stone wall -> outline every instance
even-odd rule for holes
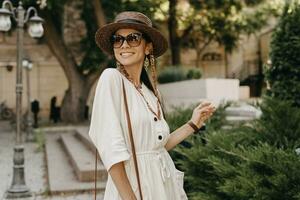
[[[45,117],[49,115],[50,100],[52,96],[57,96],[57,104],[60,105],[64,93],[68,86],[68,84],[65,75],[56,58],[54,57],[46,44],[39,44],[39,41],[32,39],[25,33],[24,44],[24,58],[30,59],[33,64],[33,69],[29,72],[30,74],[31,100],[36,99],[40,102],[41,113],[40,114]],[[16,79],[16,32],[12,31],[11,33],[0,33],[2,39],[0,43],[0,102],[5,101],[8,107],[15,109],[16,99],[15,89]],[[23,68],[23,92],[22,105],[23,111],[27,110],[27,89],[26,72]],[[7,70],[7,65],[12,65],[12,71]]]

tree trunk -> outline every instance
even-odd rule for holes
[[[201,59],[201,55],[202,53],[211,42],[212,40],[211,38],[206,41],[202,40],[203,45],[201,47],[200,45],[200,41],[198,40],[194,40],[194,44],[196,51],[196,63],[195,63],[197,68],[198,68],[203,64],[199,64],[202,62]]]
[[[229,74],[228,69],[228,54],[224,46],[224,57],[225,71],[225,78],[228,78],[229,76],[229,75],[228,72]]]
[[[102,2],[99,0],[92,0],[92,4],[94,8],[94,13],[96,17],[96,20],[98,27],[101,27],[105,25],[106,23],[106,18],[104,14],[104,9],[103,11]]]
[[[182,38],[178,37],[177,31],[178,29],[178,25],[176,17],[176,10],[177,0],[169,0],[169,15],[168,22],[169,38],[171,46],[170,45],[171,51],[171,55],[172,65],[173,65],[177,66],[181,64],[180,53],[181,39]]]
[[[84,120],[85,107],[86,105],[87,99],[89,95],[90,88],[87,88],[85,84],[84,85],[85,81],[78,81],[81,79],[77,79],[78,82],[73,82],[70,86],[66,91],[62,102],[61,108],[61,116],[63,121],[66,122],[80,122]]]
[[[261,51],[262,47],[261,46],[261,37],[256,35],[255,34],[257,41],[257,48],[258,68],[257,80],[256,93],[255,95],[258,97],[262,95],[261,94],[264,82],[263,65],[263,61]]]
[[[202,53],[200,49],[198,48],[196,48],[196,64],[195,62],[196,68],[200,68],[201,64],[200,66],[201,57],[201,53]]]
[[[74,57],[68,49],[62,38],[60,33],[56,30],[54,24],[53,19],[49,11],[43,11],[42,14],[45,21],[44,28],[45,26],[45,37],[47,44],[51,51],[58,60],[63,70],[68,81],[69,86],[65,94],[61,107],[61,117],[62,121],[72,123],[76,123],[84,121],[84,114],[86,102],[91,88],[92,88],[93,84],[97,79],[105,67],[101,67],[97,72],[90,73],[86,76],[82,74],[79,70]]]

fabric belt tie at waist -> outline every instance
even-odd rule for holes
[[[170,178],[170,171],[168,167],[166,166],[165,159],[163,157],[163,153],[167,150],[163,149],[162,150],[152,151],[137,152],[136,155],[138,156],[143,155],[147,155],[152,154],[156,155],[158,160],[160,164],[160,170],[163,182],[165,182],[167,178]]]

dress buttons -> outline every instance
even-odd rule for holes
[[[154,121],[157,121],[157,117],[154,117]]]
[[[160,140],[162,140],[162,135],[159,135],[158,138]]]

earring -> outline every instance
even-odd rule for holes
[[[150,62],[151,69],[152,75],[152,80],[154,88],[155,94],[157,96],[158,96],[157,93],[157,76],[156,72],[155,59],[153,54],[150,54],[150,60],[149,58]]]
[[[146,70],[148,70],[149,64],[149,58],[148,60],[147,56],[146,54],[144,61],[144,66]]]
[[[150,57],[150,62],[151,66],[155,66],[155,59],[153,54],[151,54]]]

